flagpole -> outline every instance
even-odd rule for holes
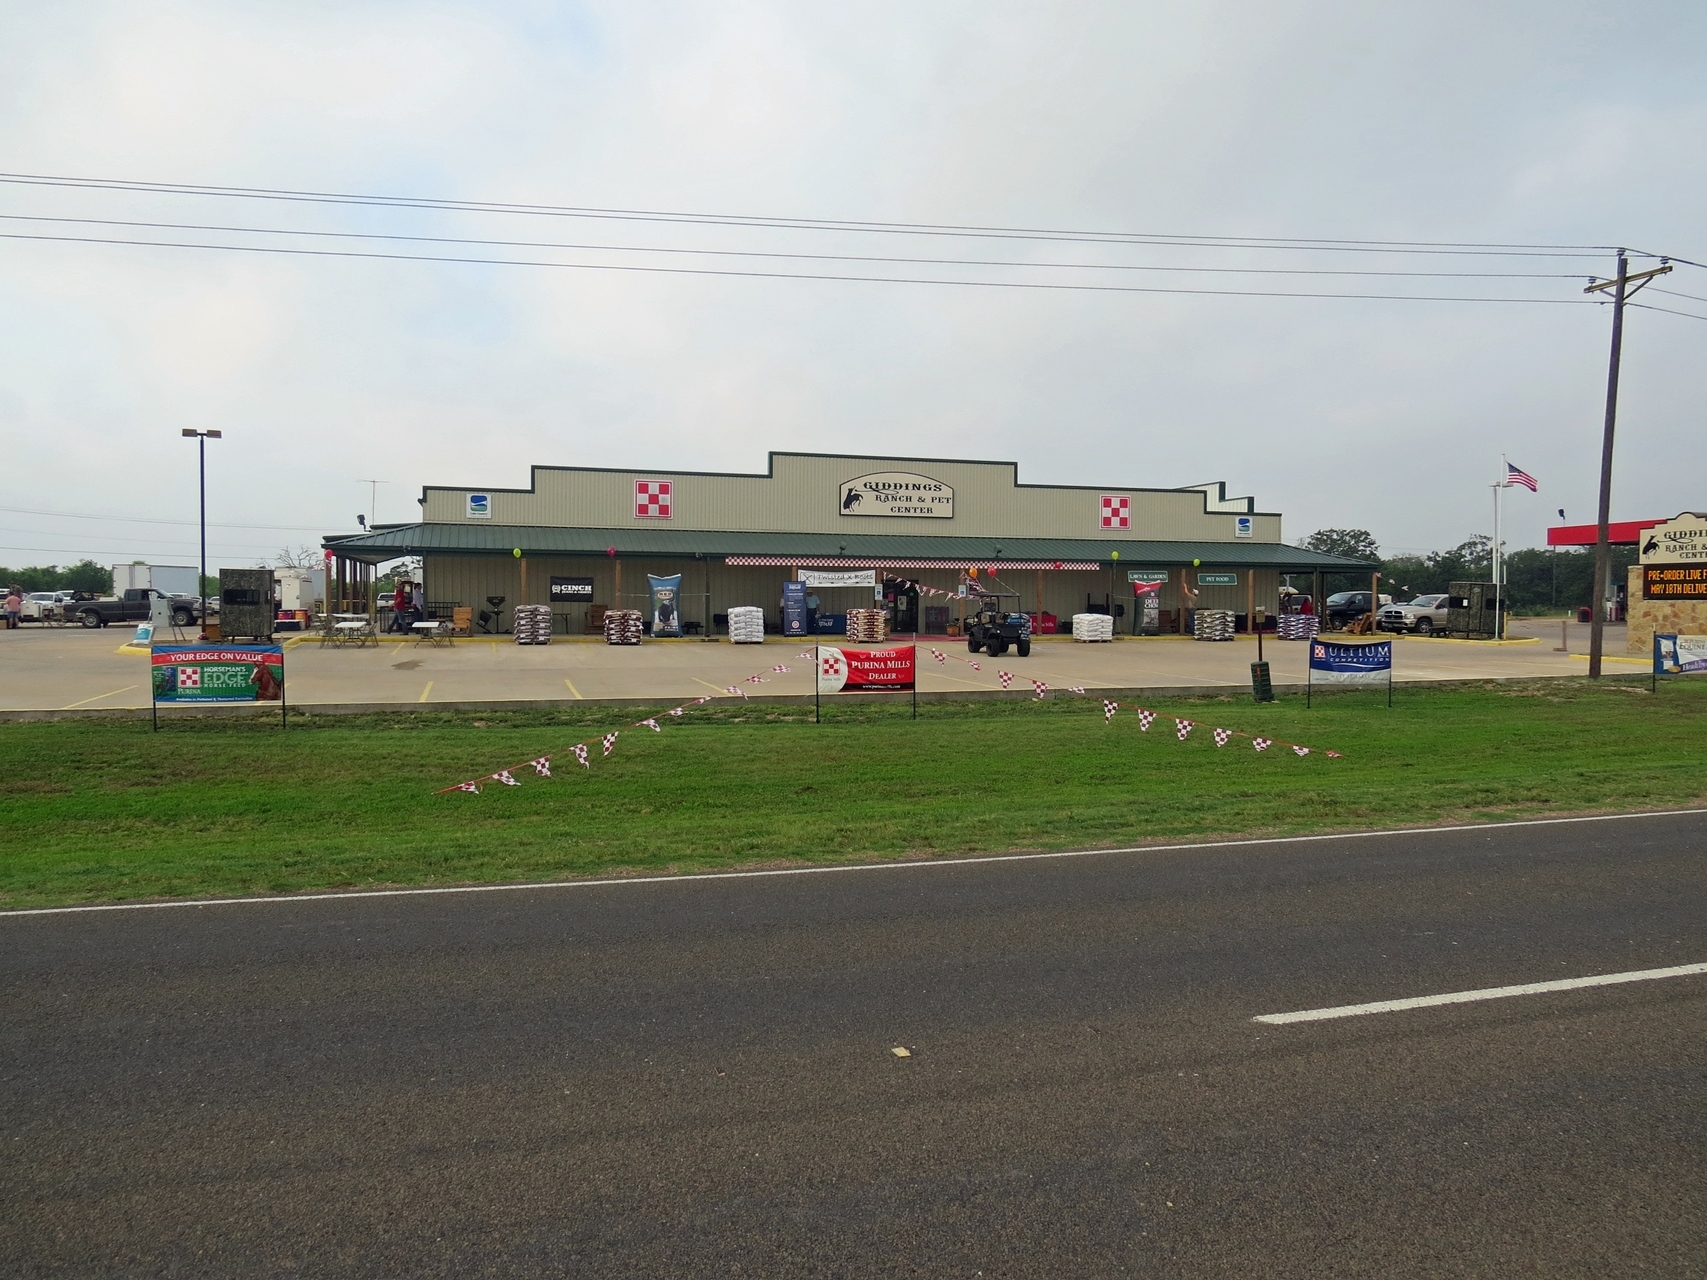
[[[1509,474],[1509,465],[1506,455],[1502,454],[1500,481],[1494,487],[1495,510],[1494,523],[1494,553],[1493,557],[1495,596],[1495,640],[1504,639],[1503,580],[1503,550],[1501,534],[1501,494],[1506,484],[1506,478]]]

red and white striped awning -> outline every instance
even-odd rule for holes
[[[770,555],[729,555],[724,562],[731,566],[760,566],[826,568],[941,569],[988,569],[1097,571],[1104,567],[1096,562],[1025,560],[933,559],[873,557],[780,556]]]

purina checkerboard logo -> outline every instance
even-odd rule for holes
[[[672,519],[672,482],[659,480],[636,480],[635,485],[635,517],[642,519]]]
[[[176,683],[178,689],[195,689],[201,687],[201,668],[197,666],[179,666]]]
[[[490,495],[483,493],[469,493],[467,496],[466,519],[491,519],[491,500]]]
[[[1131,499],[1129,495],[1111,495],[1103,494],[1100,499],[1100,528],[1104,530],[1130,530],[1130,513]]]

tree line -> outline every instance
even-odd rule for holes
[[[1420,555],[1382,556],[1376,540],[1367,530],[1326,528],[1302,541],[1305,548],[1373,562],[1383,575],[1382,589],[1396,600],[1447,591],[1450,583],[1459,581],[1491,581],[1491,538],[1480,534],[1449,550]],[[1575,609],[1592,603],[1595,549],[1587,548],[1507,550],[1504,559],[1507,608],[1515,613]],[[1623,583],[1627,568],[1638,562],[1636,546],[1611,546],[1612,582]],[[1329,591],[1368,587],[1366,573],[1324,574]]]

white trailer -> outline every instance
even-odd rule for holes
[[[113,565],[113,593],[121,596],[126,589],[152,589],[166,595],[199,596],[198,571],[195,566],[168,566],[139,563]]]

